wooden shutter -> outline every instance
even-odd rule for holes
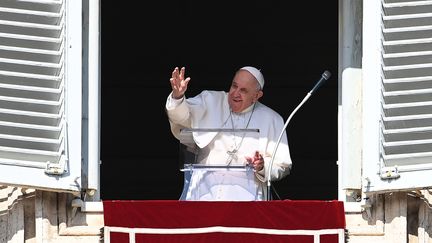
[[[81,1],[69,1],[75,6],[68,9],[68,4],[61,0],[43,0],[38,1],[2,0],[0,4],[0,184],[8,184],[47,188],[71,190],[79,190],[80,164],[80,159],[71,160],[70,154],[78,139],[71,139],[70,133],[76,133],[81,134],[80,124],[75,124],[81,122],[81,44],[77,44],[71,49],[73,41],[80,42]],[[74,108],[70,108],[70,102],[75,102]],[[71,33],[75,32],[76,36],[72,37]],[[72,19],[76,22],[72,26]],[[78,119],[72,117],[78,115]]]
[[[399,190],[430,187],[432,183],[429,176],[432,172],[432,1],[406,0],[383,0],[381,6],[381,36],[379,37],[381,45],[381,64],[380,83],[378,87],[381,91],[379,101],[381,105],[379,129],[380,133],[379,137],[380,143],[378,162],[365,161],[375,167],[378,163],[378,177],[369,175],[369,191],[393,190]],[[364,111],[367,112],[368,107],[364,107]],[[364,96],[364,100],[370,97]]]

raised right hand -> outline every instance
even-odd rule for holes
[[[179,99],[183,97],[185,92],[186,92],[188,83],[190,81],[190,77],[184,78],[185,71],[185,67],[183,67],[179,70],[178,66],[173,70],[172,74],[172,78],[171,76],[170,81],[172,89],[172,97],[176,99]]]

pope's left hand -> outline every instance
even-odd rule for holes
[[[246,156],[246,159],[249,165],[251,165],[254,169],[255,171],[259,171],[263,169],[264,165],[264,160],[262,156],[259,152],[260,151],[256,151],[253,157]]]

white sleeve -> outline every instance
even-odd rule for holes
[[[175,108],[185,100],[184,95],[182,98],[178,99],[173,98],[172,96],[172,92],[171,92],[168,97],[167,100],[166,104],[166,108],[167,110],[171,110]]]
[[[171,129],[171,130],[173,134],[176,138],[179,138],[180,131],[181,129],[186,127],[190,128],[191,127],[190,116],[190,111],[188,105],[186,104],[186,100],[184,97],[180,99],[173,99],[171,93],[170,93],[167,99],[165,107],[166,108],[166,112],[168,116]]]

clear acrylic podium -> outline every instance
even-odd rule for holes
[[[200,200],[201,196],[210,193],[213,187],[223,188],[226,182],[226,189],[229,185],[235,183],[237,187],[244,191],[255,193],[254,172],[253,167],[250,166],[246,158],[253,157],[259,146],[259,129],[182,129],[179,138],[179,167],[180,171],[184,172],[184,186],[182,195],[180,200]]]

